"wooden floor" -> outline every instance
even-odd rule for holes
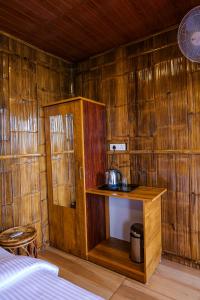
[[[120,299],[124,300],[131,299],[135,300],[174,299],[178,299],[183,300],[187,299],[194,300],[200,300],[200,271],[177,264],[163,259],[162,262],[148,284],[145,285],[99,266],[60,251],[50,247],[39,254],[40,257],[59,266],[60,270],[60,276],[106,299],[118,300]]]

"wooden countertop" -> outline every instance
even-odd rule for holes
[[[86,189],[86,193],[100,195],[108,197],[122,198],[127,199],[138,201],[148,202],[149,201],[153,201],[157,199],[164,194],[167,190],[168,189],[163,188],[149,187],[143,186],[139,186],[139,187],[130,192],[122,192],[105,190],[101,190],[97,188],[92,188]]]

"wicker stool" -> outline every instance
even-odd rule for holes
[[[25,227],[20,226],[18,227],[14,227],[0,233],[0,246],[1,246],[6,249],[10,252],[14,254],[31,256],[36,257],[37,257],[37,242],[36,240],[37,236],[37,232],[35,228],[29,226]]]

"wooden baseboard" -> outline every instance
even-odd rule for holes
[[[162,253],[162,257],[171,261],[179,263],[186,266],[191,267],[195,269],[200,269],[200,261],[196,261],[188,258],[185,258],[175,254],[169,253],[167,251]]]

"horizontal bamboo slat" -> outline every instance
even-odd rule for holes
[[[173,150],[152,150],[154,151],[148,150],[132,150],[128,153],[133,154],[183,154],[194,155],[198,155],[200,154],[200,150],[185,150],[175,149]]]
[[[26,157],[41,157],[46,155],[44,154],[34,153],[36,154],[27,154],[11,155],[4,155],[0,156],[0,160],[14,159]]]

